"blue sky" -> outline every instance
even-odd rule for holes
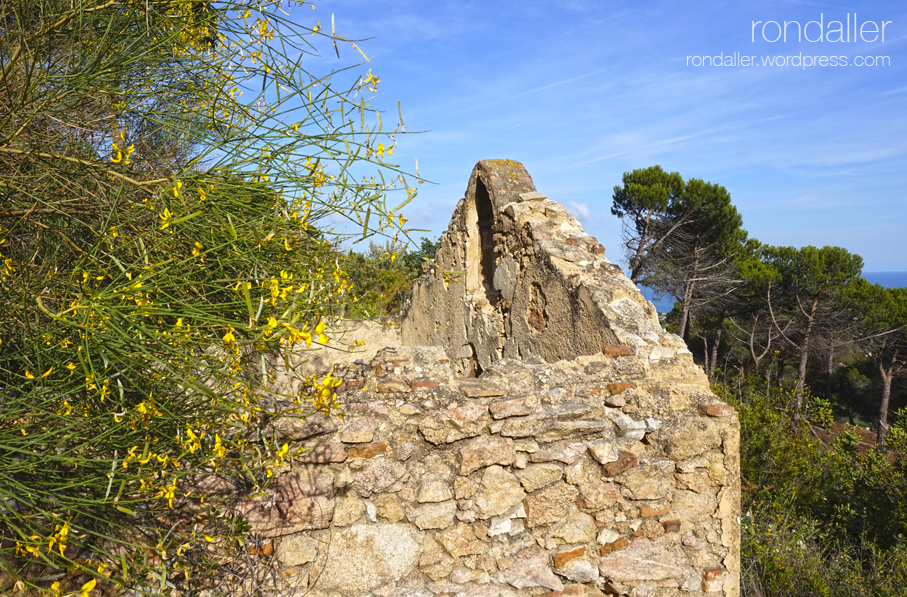
[[[840,245],[863,256],[866,271],[907,270],[907,2],[701,1],[612,2],[577,0],[476,2],[469,0],[329,0],[296,12],[329,27],[333,12],[338,33],[349,38],[374,38],[360,44],[381,80],[375,103],[395,116],[399,99],[408,130],[426,132],[400,138],[395,158],[412,171],[415,157],[426,180],[406,214],[415,226],[429,229],[433,238],[443,230],[476,162],[486,157],[521,160],[540,191],[567,205],[588,231],[603,243],[611,260],[621,262],[620,221],[610,214],[612,190],[625,171],[658,164],[687,178],[701,178],[727,187],[750,235],[766,243],[786,245]],[[765,42],[758,20],[766,24],[765,37],[772,39],[778,30],[768,21],[821,21],[825,32],[848,20],[860,23],[886,21],[884,42],[796,42],[793,24],[787,41]],[[850,65],[859,57],[888,56],[887,66],[761,66],[763,56],[845,57]],[[687,66],[688,56],[735,54],[755,56],[757,66]],[[812,23],[805,32],[815,40],[820,28]],[[871,39],[873,25],[866,25],[863,37]]]

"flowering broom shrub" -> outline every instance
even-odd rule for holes
[[[385,162],[403,125],[383,133],[380,115],[368,103],[378,79],[345,63],[331,79],[306,70],[320,41],[334,51],[347,42],[317,23],[300,24],[313,14],[279,1],[214,3],[194,0],[15,0],[0,3],[0,468],[0,593],[112,595],[128,588],[154,594],[222,586],[225,548],[242,549],[246,527],[228,506],[197,488],[204,475],[227,473],[241,480],[250,495],[261,489],[292,454],[257,431],[274,402],[264,353],[316,348],[327,341],[325,330],[354,299],[337,259],[337,235],[327,229],[346,217],[363,237],[375,231],[395,236],[406,221],[384,203],[388,192],[400,189],[404,205],[415,194],[397,168]],[[332,408],[337,380],[310,380],[302,394],[280,397],[307,412]]]

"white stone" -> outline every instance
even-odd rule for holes
[[[654,361],[665,359],[669,359],[674,357],[678,354],[679,350],[660,346],[654,346],[650,351],[649,356],[649,360]]]
[[[595,522],[592,516],[578,511],[572,512],[560,523],[551,531],[551,536],[562,539],[569,544],[587,543],[595,539],[597,530]]]
[[[658,334],[652,331],[649,331],[642,334],[642,337],[648,342],[654,344],[658,344],[660,340]]]
[[[595,460],[601,464],[605,464],[616,461],[618,459],[619,451],[619,447],[612,443],[604,440],[597,440],[599,441],[589,442],[587,445],[589,451]]]
[[[282,538],[276,550],[277,559],[287,566],[299,566],[314,561],[317,557],[320,551],[320,546],[317,540],[304,534],[297,534]]]
[[[603,556],[600,561],[599,568],[602,575],[616,582],[623,583],[635,581],[659,581],[669,579],[678,579],[685,576],[690,568],[685,567],[683,554],[675,547],[668,547],[663,540],[651,541],[643,536],[635,540],[627,547]]]
[[[423,535],[409,525],[391,524],[368,524],[333,530],[326,561],[323,571],[312,589],[319,593],[336,592],[345,595],[362,595],[375,588],[404,577],[416,567]]]
[[[408,518],[420,529],[443,529],[452,526],[454,522],[454,517],[457,512],[456,502],[453,500],[439,503],[426,503],[413,510],[412,513],[407,513]]]
[[[604,407],[605,416],[616,424],[620,430],[621,436],[630,440],[637,441],[641,440],[645,435],[648,426],[645,421],[636,421],[618,409],[614,408]]]
[[[426,475],[421,480],[416,490],[416,501],[420,503],[438,503],[453,499],[453,494],[448,484],[442,479],[434,475]]]
[[[496,517],[492,517],[488,532],[488,536],[496,536],[509,533],[512,525],[510,516],[498,516]]]
[[[599,576],[599,572],[596,566],[585,559],[575,559],[568,562],[561,568],[555,570],[558,574],[572,581],[585,584],[598,582]]]

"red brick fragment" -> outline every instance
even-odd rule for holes
[[[605,345],[602,350],[604,356],[613,358],[620,357],[635,356],[635,351],[631,346],[617,345]]]
[[[640,510],[640,518],[646,518],[658,516],[662,516],[668,514],[671,510],[671,504],[666,504],[656,509],[654,509],[648,506],[643,506]]]
[[[613,477],[634,467],[638,464],[638,457],[632,452],[621,450],[616,461],[603,465],[603,474],[608,477]]]
[[[609,544],[602,546],[599,551],[601,556],[607,555],[607,554],[620,549],[629,545],[630,543],[626,538],[622,537],[613,542]]]
[[[666,533],[680,532],[681,522],[678,520],[670,520],[662,522],[662,526],[663,526]]]
[[[344,381],[334,390],[338,393],[340,393],[362,389],[365,385],[365,382],[362,380],[350,380],[348,381]]]
[[[554,563],[555,567],[560,568],[570,561],[583,556],[585,553],[585,547],[581,547],[570,551],[555,554],[554,559]]]
[[[352,446],[347,448],[347,456],[350,458],[361,458],[365,459],[373,457],[386,452],[387,444],[383,442],[376,442],[361,446]]]
[[[633,382],[621,382],[619,383],[611,383],[607,384],[607,388],[608,392],[612,395],[619,394],[629,389],[634,389],[638,386]]]
[[[720,568],[713,568],[704,570],[704,581],[710,581],[714,580],[720,576],[724,571]]]
[[[437,389],[441,383],[437,380],[425,379],[419,379],[413,381],[411,385],[413,390],[424,390]]]
[[[699,410],[701,414],[713,417],[723,417],[735,415],[735,410],[731,406],[724,404],[699,404]]]

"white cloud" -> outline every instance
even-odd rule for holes
[[[572,201],[568,201],[567,206],[570,212],[579,222],[584,222],[590,219],[590,209],[586,203],[579,203]]]

